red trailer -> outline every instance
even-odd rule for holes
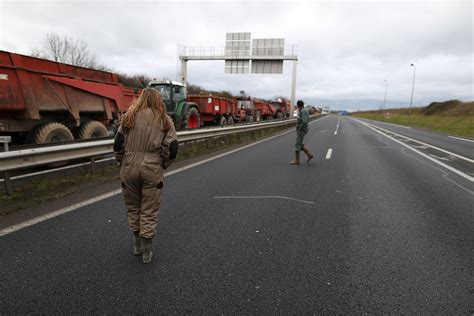
[[[255,99],[254,102],[256,108],[260,113],[261,117],[265,120],[271,119],[272,118],[276,118],[277,112],[276,108],[270,103],[263,101],[264,100]]]
[[[237,108],[237,102],[234,100],[220,97],[216,97],[211,95],[188,95],[185,101],[196,103],[198,106],[200,117],[201,126],[206,124],[213,123],[217,123],[221,125],[234,124],[234,116],[236,112]]]
[[[261,116],[260,111],[256,108],[254,100],[254,98],[246,96],[247,97],[240,97],[236,99],[237,105],[236,117],[237,121],[242,122],[255,122],[253,121],[259,122],[261,118]]]
[[[107,136],[113,130],[121,115],[128,107],[132,100],[138,96],[138,91],[130,88],[123,87],[118,81],[117,75],[113,73],[65,64],[4,51],[0,51],[0,134],[13,136],[14,143],[32,142],[40,143]]]
[[[276,114],[275,118],[280,119],[291,116],[290,115],[291,107],[291,103],[289,100],[281,99],[276,99],[278,100],[271,101],[271,102],[273,106],[276,110]]]

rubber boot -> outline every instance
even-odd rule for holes
[[[312,155],[308,148],[303,145],[303,148],[302,149],[307,156],[307,162],[311,162],[309,161],[314,158],[314,155]]]
[[[295,159],[291,161],[290,162],[291,165],[299,165],[300,163],[300,153],[299,151],[295,151]]]
[[[153,239],[149,238],[142,237],[142,241],[143,253],[142,255],[143,263],[148,264],[146,263],[150,263],[153,255],[152,250],[152,240]]]
[[[133,232],[134,236],[134,240],[133,253],[135,256],[141,255],[142,253],[142,241],[140,236],[139,235],[139,231],[135,231]]]

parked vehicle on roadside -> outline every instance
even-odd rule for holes
[[[58,142],[110,136],[114,134],[122,114],[127,110],[133,100],[139,96],[140,89],[127,87],[120,84],[117,74],[110,72],[75,66],[43,59],[0,50],[0,135],[12,136],[13,144]],[[167,80],[154,80],[147,84],[160,91],[166,106],[168,114],[172,117],[177,130],[195,129],[207,125],[231,125],[238,122],[258,122],[263,119],[284,117],[290,107],[289,102],[280,100],[268,102],[245,96],[230,99],[209,95],[187,95],[186,87],[183,83]]]
[[[0,134],[12,136],[13,144],[54,142],[101,137],[105,137],[113,134],[122,113],[126,111],[133,99],[137,97],[139,93],[138,89],[129,88],[121,85],[116,74],[109,72],[74,66],[66,64],[4,51],[0,51]]]
[[[290,116],[291,106],[291,102],[288,100],[279,98],[276,100],[270,101],[270,102],[276,110],[276,114],[275,118],[280,119],[287,118]]]

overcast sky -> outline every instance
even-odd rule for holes
[[[226,32],[252,32],[252,38],[284,38],[287,46],[295,45],[297,49],[298,65],[296,97],[314,105],[329,105],[334,109],[350,110],[379,108],[383,102],[386,79],[388,83],[387,107],[409,106],[413,75],[412,62],[417,66],[413,105],[422,106],[432,102],[452,99],[473,100],[473,10],[472,1],[224,1],[40,1],[0,0],[0,49],[29,55],[32,49],[40,47],[42,39],[49,31],[80,38],[86,41],[101,63],[117,71],[129,73],[144,73],[156,78],[176,79],[178,71],[177,46],[224,46]],[[291,62],[284,62],[284,75],[238,75],[224,74],[224,61],[197,61],[188,63],[188,81],[209,89],[228,90],[236,94],[241,90],[252,96],[269,98],[279,95],[290,96],[291,76]]]

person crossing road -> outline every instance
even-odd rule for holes
[[[309,132],[308,131],[309,115],[307,111],[304,106],[304,101],[298,99],[297,103],[298,111],[296,128],[297,134],[295,145],[295,159],[290,162],[290,164],[295,165],[300,165],[300,151],[303,151],[307,156],[307,162],[308,162],[315,157],[303,143],[305,135]]]

